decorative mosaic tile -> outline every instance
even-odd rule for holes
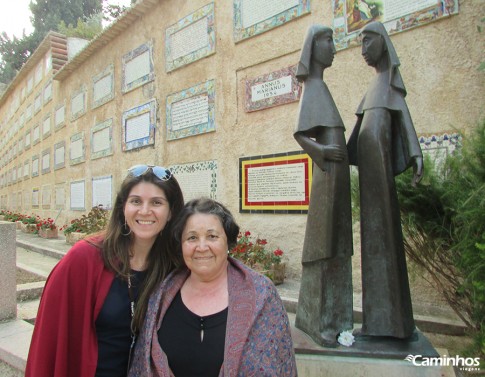
[[[96,108],[108,102],[114,98],[114,64],[111,64],[101,72],[92,78],[92,109]]]
[[[187,201],[195,198],[204,197],[208,197],[213,199],[217,199],[217,185],[218,165],[216,160],[212,160],[208,161],[198,162],[193,163],[174,165],[168,167],[177,180],[184,194],[184,200]]]
[[[208,81],[194,86],[177,93],[171,94],[167,96],[166,105],[167,140],[173,140],[209,132],[215,131],[215,80]]]
[[[65,141],[60,141],[54,145],[54,170],[57,170],[65,167],[65,149],[66,151],[65,145]]]
[[[85,153],[84,136],[84,132],[80,132],[71,136],[70,141],[70,166],[74,165],[85,162]]]
[[[44,105],[51,101],[52,99],[52,80],[51,80],[44,86],[43,95],[43,101]]]
[[[153,58],[153,43],[150,41],[125,54],[122,58],[122,93],[128,92],[146,83],[154,80],[155,76]]]
[[[372,21],[379,21],[383,23],[389,34],[393,34],[426,24],[433,21],[458,13],[458,0],[422,0],[397,1],[375,2],[369,6],[369,4],[359,1],[351,0],[332,0],[333,14],[333,26],[335,43],[337,50],[348,48],[360,44],[359,37],[360,30],[368,23]]]
[[[263,2],[259,0],[234,0],[233,6],[234,12],[233,20],[234,26],[234,39],[236,43],[242,40],[249,38],[267,31],[279,26],[310,12],[310,0],[266,0]],[[244,8],[248,9],[245,14]]]
[[[156,117],[156,100],[151,100],[151,101],[142,105],[135,107],[124,112],[122,118],[122,151],[124,152],[141,148],[151,145],[154,145],[155,141]]]
[[[42,170],[41,168],[42,174],[45,174],[50,173],[51,169],[50,164],[50,148],[48,148],[44,150],[41,155],[42,161]]]
[[[456,148],[460,148],[462,140],[462,136],[458,133],[446,133],[439,135],[423,135],[419,137],[420,146],[423,152],[428,154],[435,159],[438,166],[442,166],[448,156],[454,152]]]
[[[166,71],[169,72],[215,53],[215,47],[216,39],[215,34],[214,11],[214,3],[210,3],[185,17],[180,20],[175,24],[170,26],[166,29],[165,46]]]
[[[113,119],[111,118],[95,125],[91,130],[91,159],[96,159],[108,156],[113,154],[113,144],[112,135],[113,131],[112,129]]]
[[[87,92],[86,85],[83,84],[79,89],[74,92],[71,97],[71,122],[79,118],[86,113],[87,109]]]
[[[245,103],[245,108],[246,112],[255,111],[297,101],[300,97],[301,93],[301,86],[295,76],[296,72],[296,65],[288,67],[251,79],[245,81],[246,92]]]
[[[312,178],[312,162],[309,156],[302,151],[239,158],[239,193],[240,201],[239,211],[243,213],[293,213],[302,214],[307,213],[309,203]]]
[[[54,123],[55,131],[56,131],[62,128],[66,125],[65,119],[65,115],[66,111],[65,101],[63,102],[58,104],[55,109],[54,116]]]

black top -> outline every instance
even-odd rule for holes
[[[127,372],[127,367],[131,342],[131,319],[130,298],[127,281],[117,277],[113,281],[104,303],[95,323],[98,342],[98,361],[95,377],[117,377],[126,376]],[[132,275],[131,280],[133,297],[137,300],[140,283],[144,281],[146,275],[146,271],[131,271]]]
[[[205,377],[218,376],[224,359],[224,346],[228,309],[205,317],[201,317],[190,311],[184,304],[179,291],[165,314],[161,327],[158,332],[159,343],[167,356],[170,368],[176,377]]]

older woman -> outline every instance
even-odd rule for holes
[[[176,180],[169,170],[162,167],[147,165],[139,165],[131,167],[117,195],[107,230],[101,234],[76,243],[55,267],[47,280],[38,311],[26,368],[26,376],[45,377],[79,377],[126,376],[131,351],[138,331],[144,318],[149,296],[160,281],[171,271],[183,263],[180,257],[173,253],[171,233],[173,220],[183,208],[183,194]]]
[[[129,376],[144,376],[293,376],[297,375],[289,323],[286,312],[275,288],[270,280],[228,256],[228,249],[236,244],[239,228],[229,211],[218,202],[208,199],[195,199],[186,204],[174,227],[174,235],[179,244],[179,251],[183,256],[186,267],[172,273],[150,299],[147,315]]]
[[[394,180],[394,176],[413,166],[414,170],[413,186],[421,179],[423,171],[423,158],[419,143],[405,99],[406,90],[399,71],[400,63],[392,43],[382,23],[374,22],[367,25],[362,32],[362,54],[367,64],[375,68],[376,73],[356,113],[357,122],[348,143],[349,162],[359,168],[360,208],[363,305],[363,324],[360,334],[372,336],[389,336],[399,338],[408,338],[413,334],[414,324],[405,255],[404,251],[398,199]]]

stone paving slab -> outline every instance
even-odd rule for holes
[[[14,320],[12,321],[0,323],[0,360],[19,370],[24,372],[33,329],[33,325],[21,320]]]

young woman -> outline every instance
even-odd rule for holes
[[[105,232],[76,243],[51,272],[42,295],[27,362],[26,377],[79,377],[126,376],[131,352],[138,332],[145,316],[148,299],[152,291],[169,272],[183,263],[181,256],[173,252],[171,237],[173,221],[184,206],[183,195],[177,182],[168,169],[149,165],[138,165],[129,169],[117,195],[108,226]]]

